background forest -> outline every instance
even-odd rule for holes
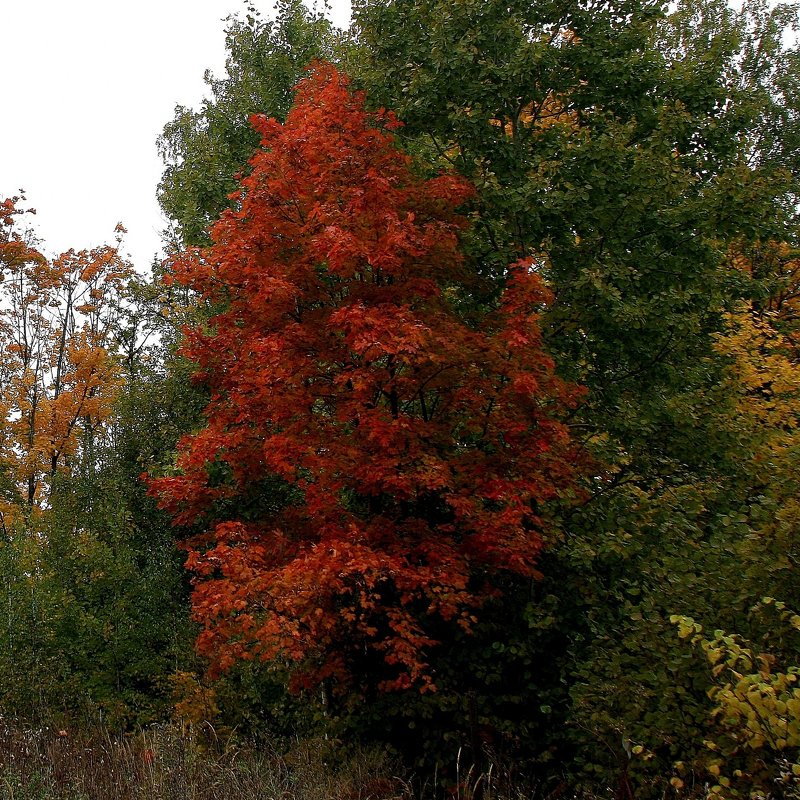
[[[351,31],[339,31],[296,0],[283,0],[269,21],[252,9],[227,24],[227,75],[208,78],[209,98],[197,109],[178,107],[158,143],[165,167],[159,191],[170,257],[146,276],[108,246],[47,259],[26,231],[24,198],[0,204],[0,409],[0,714],[4,720],[71,731],[101,726],[115,735],[172,720],[199,743],[269,739],[275,748],[321,736],[332,755],[375,746],[462,796],[455,763],[506,769],[517,796],[800,797],[800,589],[798,578],[800,487],[800,52],[788,43],[799,19],[796,6],[699,0],[668,6],[652,0],[355,0]],[[390,796],[398,787],[374,782],[351,797]]]

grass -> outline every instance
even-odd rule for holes
[[[264,744],[228,743],[186,736],[177,725],[156,726],[132,735],[116,736],[102,730],[74,731],[28,727],[0,720],[0,800],[432,800],[443,795],[434,776],[419,781],[405,775],[397,764],[381,749],[345,753],[333,741],[313,740],[296,743],[288,752],[278,752]],[[451,800],[524,800],[532,796],[492,766],[484,775],[457,762],[451,788],[443,794]]]
[[[394,774],[389,758],[377,751],[358,753],[335,767],[329,765],[330,745],[325,742],[306,742],[283,756],[255,746],[209,747],[184,736],[176,726],[155,727],[134,736],[115,737],[103,732],[81,734],[45,729],[20,728],[0,722],[0,799],[5,800],[385,800],[404,800],[411,797],[410,787]]]

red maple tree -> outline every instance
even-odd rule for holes
[[[367,113],[362,98],[333,67],[319,64],[299,86],[295,104],[285,123],[255,117],[263,142],[231,210],[214,226],[212,247],[181,253],[172,264],[174,279],[193,288],[217,312],[205,325],[187,331],[183,349],[211,391],[205,428],[181,442],[178,475],[153,480],[151,490],[179,525],[194,525],[204,532],[187,539],[188,567],[195,572],[193,614],[204,627],[198,645],[219,671],[242,659],[282,660],[295,666],[295,676],[310,684],[332,676],[345,686],[366,656],[384,666],[379,688],[434,687],[425,656],[436,643],[431,632],[443,622],[469,628],[500,573],[534,576],[542,541],[541,505],[574,484],[576,452],[559,417],[581,391],[558,378],[543,348],[537,318],[550,296],[530,261],[511,265],[499,307],[470,326],[458,315],[458,287],[464,278],[458,235],[466,221],[454,211],[473,191],[465,181],[450,174],[427,180],[418,177],[390,133],[398,124],[391,112]]]

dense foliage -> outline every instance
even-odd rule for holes
[[[243,657],[313,661],[314,678],[335,677],[341,692],[353,676],[361,680],[372,650],[396,668],[378,684],[385,688],[436,687],[425,660],[425,649],[436,644],[435,626],[445,620],[469,629],[497,571],[532,577],[542,538],[542,506],[570,487],[577,454],[560,419],[579,393],[554,375],[552,361],[543,351],[536,318],[549,296],[531,261],[513,264],[497,311],[468,326],[453,299],[462,272],[456,233],[464,223],[451,210],[470,192],[466,183],[447,175],[422,182],[382,126],[394,126],[393,116],[370,118],[336,71],[320,67],[298,87],[295,104],[283,125],[261,119],[262,148],[254,158],[236,210],[227,212],[212,231],[213,246],[174,259],[171,274],[219,310],[186,338],[182,348],[212,392],[205,429],[182,443],[178,464],[182,475],[155,481],[154,491],[180,524],[213,526],[190,541],[189,565],[208,580],[195,583],[194,614],[206,626],[198,644],[221,667]]]
[[[310,732],[386,743],[420,766],[503,757],[527,774],[543,797],[579,791],[623,797],[795,797],[800,793],[798,515],[799,448],[798,49],[786,43],[798,10],[754,1],[736,12],[723,0],[665,4],[636,1],[357,0],[347,34],[290,0],[266,23],[255,12],[229,23],[227,76],[207,78],[211,94],[198,111],[179,107],[159,142],[166,167],[158,195],[171,222],[169,260],[145,280],[108,247],[45,259],[24,230],[19,198],[0,205],[0,407],[7,420],[0,446],[0,597],[9,614],[0,629],[0,713],[109,716],[120,727],[175,714],[191,727],[211,720],[219,730]]]

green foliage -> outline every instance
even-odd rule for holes
[[[114,308],[113,339],[117,345],[116,360],[127,381],[118,393],[109,425],[95,427],[69,462],[69,472],[55,474],[49,481],[47,505],[5,522],[0,550],[4,620],[0,634],[0,708],[4,715],[40,720],[54,717],[100,719],[116,729],[168,717],[172,700],[168,677],[178,666],[195,665],[192,650],[194,633],[188,618],[188,587],[169,522],[156,509],[139,478],[143,471],[170,461],[178,438],[192,425],[204,401],[200,392],[188,391],[178,362],[166,373],[158,365],[168,355],[172,334],[163,314],[166,299],[156,282],[134,277],[109,299]],[[173,316],[179,312],[172,298]]]
[[[69,482],[54,485],[48,510],[7,532],[1,551],[5,623],[0,632],[0,674],[3,688],[0,703],[4,714],[40,719],[59,714],[101,718],[114,728],[157,719],[168,713],[169,693],[165,683],[176,662],[191,657],[192,631],[188,624],[183,572],[167,524],[138,519],[134,504],[127,503],[119,474],[106,462],[102,471],[88,477],[74,476]]]
[[[361,52],[355,71],[375,104],[397,108],[408,148],[435,167],[451,163],[475,182],[474,229],[468,242],[473,270],[483,278],[483,301],[498,290],[508,253],[533,255],[558,298],[546,316],[548,341],[565,373],[591,390],[572,423],[601,464],[587,505],[566,515],[565,532],[542,565],[544,603],[531,602],[525,614],[550,629],[550,637],[527,636],[532,657],[547,651],[557,673],[532,672],[522,697],[545,696],[565,724],[531,730],[527,753],[562,753],[590,785],[627,786],[658,793],[676,758],[693,758],[706,715],[707,678],[701,661],[684,654],[668,620],[672,613],[702,613],[716,624],[736,624],[761,590],[768,561],[747,544],[767,508],[759,467],[741,456],[756,453],[756,430],[728,424],[738,413],[716,337],[725,325],[724,313],[747,288],[726,257],[731,242],[789,234],[788,198],[792,197],[790,154],[797,153],[791,126],[774,125],[775,118],[794,119],[794,95],[778,88],[792,85],[797,51],[783,46],[780,34],[795,12],[751,4],[737,15],[720,2],[682,4],[668,15],[655,4],[363,2],[354,5]],[[525,629],[519,604],[506,610],[504,635]],[[513,663],[503,638],[497,651]]]
[[[226,30],[227,76],[218,79],[207,71],[205,78],[211,94],[197,111],[177,105],[173,120],[166,125],[158,143],[166,167],[158,192],[162,208],[172,222],[167,238],[177,246],[208,244],[208,228],[230,204],[229,195],[238,187],[236,176],[244,171],[260,140],[248,121],[255,112],[283,120],[292,102],[292,90],[309,64],[316,59],[332,59],[338,35],[323,15],[308,11],[301,0],[281,0],[277,5],[275,20],[263,21],[252,8],[245,18],[232,17]]]
[[[474,271],[484,279],[482,298],[499,291],[510,256],[533,255],[556,293],[557,301],[548,313],[546,334],[564,372],[592,390],[578,421],[594,432],[612,434],[625,458],[635,458],[641,472],[665,475],[698,449],[673,433],[676,425],[688,431],[684,411],[674,399],[691,387],[708,386],[716,379],[705,362],[731,290],[719,237],[750,235],[776,223],[776,199],[781,201],[786,184],[750,168],[744,158],[755,121],[763,121],[739,67],[746,20],[728,19],[718,3],[699,19],[683,9],[666,18],[659,3],[580,3],[364,2],[355,4],[355,23],[362,51],[355,68],[374,103],[395,108],[406,124],[402,134],[410,149],[436,166],[450,163],[475,182],[478,192],[472,213],[476,222],[469,244]]]

